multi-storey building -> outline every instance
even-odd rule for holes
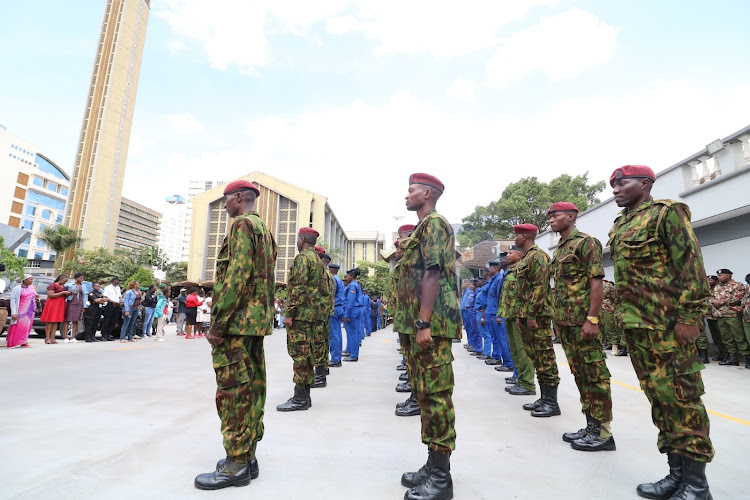
[[[256,211],[271,231],[279,247],[276,271],[276,281],[286,283],[289,269],[297,252],[296,243],[298,230],[302,227],[314,227],[320,234],[319,242],[329,251],[336,262],[343,266],[352,259],[349,252],[353,251],[348,238],[331,208],[325,196],[311,192],[263,173],[255,172],[239,178],[256,183],[261,193],[256,203]],[[188,265],[188,279],[194,281],[209,281],[215,279],[216,259],[230,221],[224,207],[223,186],[217,186],[192,198],[192,219]]]
[[[102,247],[112,250],[115,243],[130,134],[150,6],[150,0],[107,0],[101,32],[97,49],[74,168],[70,199],[65,216],[65,225],[79,231],[84,240],[82,246],[87,249]]]
[[[30,260],[30,267],[39,267],[43,265],[42,261],[54,261],[56,257],[55,253],[38,240],[37,234],[44,226],[62,224],[69,192],[70,176],[50,159],[39,152],[36,146],[6,131],[4,127],[0,127],[0,220],[13,227],[27,230],[29,233],[23,243],[16,248],[15,253]]]
[[[384,259],[381,252],[384,248],[385,240],[385,236],[375,231],[351,231],[347,233],[348,239],[348,244],[349,248],[347,252],[350,260],[346,261],[346,265],[347,269],[354,268],[357,261],[363,261],[374,262]]]
[[[116,232],[115,248],[121,248],[138,249],[145,246],[154,247],[158,245],[162,214],[126,198],[122,197]]]
[[[165,198],[165,200],[168,204],[164,211],[159,239],[159,247],[171,262],[178,262],[183,260],[183,249],[185,246],[185,240],[186,214],[187,202],[186,198],[180,195],[172,195]]]
[[[185,262],[189,260],[191,231],[192,205],[192,200],[195,196],[210,190],[216,187],[226,184],[226,181],[208,180],[190,180],[188,188],[186,212],[184,226],[184,232],[182,240],[182,254],[180,260]]]

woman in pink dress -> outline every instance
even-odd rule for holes
[[[26,348],[30,347],[28,340],[30,332],[33,327],[33,323],[36,306],[36,301],[38,297],[36,291],[32,285],[33,281],[33,277],[27,274],[19,286],[15,287],[11,292],[11,319],[10,326],[7,337],[7,348],[20,347]]]
[[[47,289],[47,298],[40,318],[42,322],[46,322],[45,329],[46,337],[45,344],[57,344],[55,336],[59,323],[65,320],[65,299],[73,293],[67,290],[63,287],[68,280],[68,276],[63,274],[57,277],[56,281],[49,285]],[[65,332],[62,337],[65,337]]]

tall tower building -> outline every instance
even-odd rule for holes
[[[121,202],[121,195],[134,108],[151,0],[107,0],[82,126],[71,186],[71,192],[64,223],[69,227],[78,230],[84,239],[83,248],[90,249],[98,247],[114,249]]]

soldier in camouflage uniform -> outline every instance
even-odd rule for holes
[[[320,233],[309,227],[304,227],[299,230],[297,242],[298,255],[294,259],[288,280],[288,297],[286,302],[284,324],[287,330],[287,350],[293,361],[293,381],[295,385],[294,394],[287,402],[277,406],[278,411],[291,411],[306,410],[311,407],[310,389],[314,382],[314,370],[312,356],[314,333],[320,319],[321,312],[319,295],[325,271],[320,260],[313,250],[314,244]]]
[[[318,295],[319,302],[318,318],[316,322],[312,347],[312,354],[315,376],[315,380],[311,388],[322,388],[327,386],[328,362],[330,335],[330,319],[334,312],[334,304],[335,282],[328,269],[331,258],[322,247],[315,246],[314,250],[320,260],[322,268],[321,273],[320,287]]]
[[[411,488],[405,494],[405,500],[420,500],[453,498],[453,487],[450,472],[450,454],[455,448],[455,415],[452,397],[454,382],[452,363],[452,339],[461,338],[462,328],[455,263],[455,241],[452,228],[448,221],[435,211],[435,206],[445,187],[436,177],[426,174],[414,174],[410,177],[406,205],[408,210],[417,212],[419,222],[409,238],[400,243],[405,255],[401,258],[398,288],[398,304],[405,311],[404,324],[400,325],[404,338],[404,351],[409,353],[406,358],[421,411],[421,428],[422,442],[428,446],[428,461],[419,471],[403,473],[401,483]]]
[[[709,435],[709,419],[701,398],[704,388],[700,372],[705,366],[699,360],[694,342],[702,329],[709,293],[700,247],[691,225],[689,207],[671,200],[654,200],[650,193],[656,176],[649,167],[630,165],[616,169],[610,179],[615,201],[622,209],[608,235],[623,325],[632,363],[641,386],[652,407],[652,419],[659,432],[657,444],[660,452],[667,454],[670,473],[659,482],[642,484],[637,487],[638,494],[650,498],[711,499],[705,473],[705,464],[713,459],[714,451]]]
[[[550,257],[534,243],[538,229],[534,224],[521,224],[514,226],[515,244],[523,248],[525,253],[516,270],[518,284],[515,298],[522,304],[516,323],[521,332],[525,351],[534,364],[541,391],[541,400],[531,411],[532,417],[548,417],[560,415],[561,411],[557,402],[557,389],[560,383],[550,328],[553,309],[550,285]]]
[[[602,310],[600,314],[600,321],[603,331],[604,340],[606,341],[605,348],[611,347],[614,355],[626,355],[627,351],[623,333],[618,316],[617,295],[614,283],[605,279],[603,282],[603,293]]]
[[[562,440],[570,443],[573,449],[584,451],[609,451],[617,449],[609,426],[612,419],[612,403],[609,371],[606,364],[598,326],[603,294],[603,282],[602,245],[597,239],[579,231],[575,226],[578,210],[574,203],[560,202],[552,205],[548,211],[551,230],[560,234],[561,239],[555,250],[551,266],[554,283],[554,322],[580,395],[582,409],[587,421],[586,427],[575,432],[563,433]]]
[[[742,312],[743,328],[745,335],[747,341],[750,342],[750,274],[745,276],[746,285],[746,289],[741,304],[742,308]],[[747,358],[745,358],[745,368],[750,370],[750,360]]]
[[[206,338],[212,346],[212,359],[217,381],[216,402],[227,458],[220,460],[214,472],[197,475],[194,483],[197,488],[213,490],[230,486],[243,486],[258,477],[259,471],[256,453],[257,442],[263,438],[263,421],[266,393],[266,376],[263,344],[264,336],[271,334],[274,313],[275,267],[277,247],[272,235],[255,211],[255,200],[260,193],[255,185],[247,181],[234,181],[226,186],[224,191],[226,212],[233,220],[218,255],[212,309],[212,323]]]
[[[498,310],[498,316],[505,317],[508,334],[509,345],[515,368],[513,376],[505,379],[507,386],[504,390],[513,395],[535,395],[534,374],[534,365],[525,352],[520,329],[517,324],[516,319],[522,316],[523,305],[517,298],[518,283],[516,270],[523,255],[523,249],[515,245],[511,245],[506,256],[509,264],[508,273],[506,274]]]
[[[742,308],[741,304],[746,290],[742,284],[733,280],[731,271],[727,269],[719,269],[717,273],[719,283],[715,286],[712,300],[713,314],[717,321],[717,325],[720,331],[721,337],[728,355],[718,364],[725,366],[739,366],[739,355],[744,356],[746,363],[750,362],[750,345],[745,337],[742,322],[741,312]]]
[[[726,347],[721,338],[721,335],[715,315],[716,311],[712,303],[714,299],[714,293],[715,287],[718,283],[718,276],[712,275],[707,277],[711,295],[707,300],[708,306],[708,311],[706,314],[706,321],[714,344],[718,350],[717,356],[712,359],[715,361],[722,361],[727,355]],[[700,353],[704,363],[708,362],[707,351],[704,359],[703,353]],[[701,337],[700,335],[696,340],[696,344],[700,350],[701,347],[699,341]],[[706,340],[705,349],[708,350],[708,343]],[[702,336],[705,336],[705,332],[702,332]]]

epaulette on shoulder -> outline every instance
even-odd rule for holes
[[[690,209],[688,205],[682,202],[674,200],[668,199],[656,199],[651,202],[655,205],[660,205],[668,208],[675,207],[675,208],[679,207],[686,213],[688,218],[691,219],[691,213]]]
[[[239,224],[243,222],[247,223],[255,234],[259,234],[263,232],[263,223],[261,219],[256,215],[251,213],[247,213],[239,216],[235,219]]]

